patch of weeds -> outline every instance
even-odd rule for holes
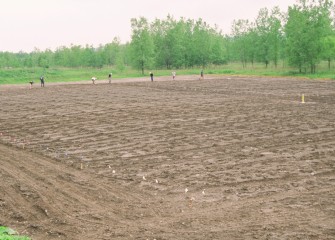
[[[24,236],[19,236],[17,232],[14,230],[10,228],[4,226],[0,226],[0,240],[32,240],[28,237]]]

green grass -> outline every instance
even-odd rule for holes
[[[66,82],[86,80],[90,80],[94,76],[100,79],[107,79],[108,73],[112,71],[113,73],[113,78],[137,77],[142,75],[138,71],[128,70],[123,73],[119,73],[111,68],[105,67],[100,69],[96,68],[49,68],[45,70],[43,68],[34,68],[20,68],[0,69],[0,84],[23,84],[28,83],[33,80],[35,83],[39,83],[39,77],[44,74],[46,82]]]
[[[28,237],[24,236],[19,236],[17,232],[14,230],[10,228],[4,226],[0,226],[0,240],[32,240]]]
[[[28,84],[28,82],[33,81],[39,84],[39,77],[44,74],[46,82],[67,82],[74,81],[89,80],[94,76],[100,79],[107,79],[108,73],[113,72],[113,79],[117,79],[139,77],[143,77],[140,71],[127,68],[122,72],[110,67],[96,68],[64,68],[58,67],[45,69],[36,67],[34,68],[14,68],[0,69],[0,84]],[[316,74],[299,74],[296,69],[280,65],[276,67],[269,65],[266,69],[264,64],[260,64],[258,63],[253,65],[249,64],[244,68],[241,63],[230,63],[230,64],[219,66],[211,66],[204,68],[205,76],[209,74],[222,75],[237,75],[286,77],[288,76],[309,78],[312,79],[330,79],[335,80],[335,68],[333,65],[329,71],[326,63],[323,63],[318,66]],[[177,75],[200,75],[201,66],[196,68],[184,69],[176,69]],[[158,70],[150,69],[145,71],[145,76],[149,76],[149,72],[153,71],[155,76],[171,76],[172,70]]]
[[[335,67],[332,65],[330,70],[325,62],[323,62],[318,65],[316,74],[304,73],[299,73],[297,69],[281,65],[276,66],[270,65],[266,68],[264,64],[257,63],[253,65],[249,64],[244,68],[241,63],[231,63],[227,65],[222,66],[219,68],[214,68],[207,70],[207,73],[212,74],[238,75],[259,76],[285,77],[300,77],[312,79],[330,79],[335,80]]]

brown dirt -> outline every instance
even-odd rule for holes
[[[97,84],[47,85],[44,89],[36,86],[30,91],[27,86],[0,86],[0,225],[9,226],[35,239],[249,239],[335,239],[335,81],[269,78],[214,77],[204,80],[197,80],[193,77],[184,77],[187,81],[159,78],[154,82],[144,81],[107,84],[102,81]],[[301,103],[301,94],[305,94],[305,103]]]

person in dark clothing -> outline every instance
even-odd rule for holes
[[[44,87],[44,81],[45,83],[44,76],[42,76],[40,77],[41,87]]]
[[[153,81],[153,73],[151,71],[150,74],[151,81]]]
[[[204,74],[203,69],[201,70],[200,79],[204,79]]]
[[[109,83],[111,83],[112,77],[112,73],[109,73],[108,77],[109,81]]]
[[[29,82],[30,86],[30,90],[31,89],[34,82],[32,81]]]

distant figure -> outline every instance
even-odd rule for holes
[[[92,77],[91,79],[93,84],[95,84],[95,81],[98,79],[96,77]]]
[[[44,87],[44,76],[42,76],[40,77],[41,87]]]
[[[153,81],[153,73],[151,71],[150,74],[151,81]]]
[[[174,71],[172,72],[173,80],[175,80],[176,74],[176,72]]]
[[[29,88],[32,89],[32,86],[34,82],[32,81],[29,82],[30,86]]]
[[[112,77],[112,73],[109,73],[108,77],[109,81],[109,83],[111,83]]]
[[[202,68],[200,75],[200,79],[204,79],[204,73]]]

